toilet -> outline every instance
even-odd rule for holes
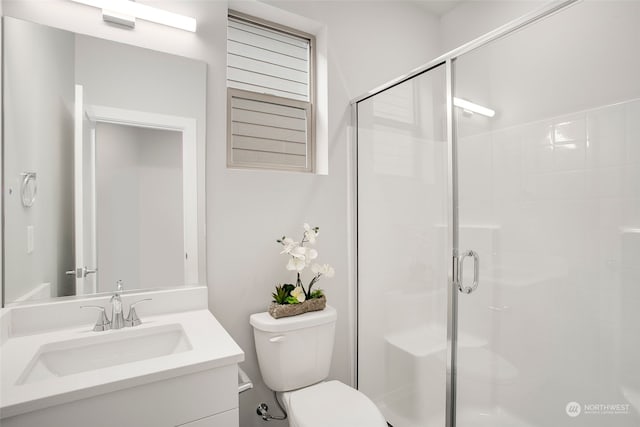
[[[362,393],[338,381],[325,381],[329,373],[332,356],[337,314],[334,308],[327,306],[324,310],[285,318],[275,319],[267,312],[257,313],[250,316],[250,323],[253,327],[259,365],[263,380],[268,387],[277,393],[287,412],[290,427],[388,427],[385,419],[374,403]]]

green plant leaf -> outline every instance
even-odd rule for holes
[[[311,297],[312,299],[316,298],[320,298],[325,295],[321,289],[316,289],[311,293]]]
[[[298,304],[299,302],[296,298],[292,296],[288,296],[285,301],[288,304]]]
[[[273,301],[279,304],[284,304],[286,303],[286,299],[290,296],[290,291],[287,291],[286,286],[277,285],[275,289],[276,289],[276,291],[272,293],[273,299]]]

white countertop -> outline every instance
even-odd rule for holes
[[[144,323],[133,328],[126,328],[101,332],[92,331],[93,323],[51,331],[27,335],[10,337],[3,342],[0,354],[1,383],[0,394],[0,418],[6,418],[27,412],[119,390],[196,372],[238,363],[244,360],[244,353],[210,312],[204,309],[142,317]],[[101,334],[117,334],[128,331],[145,329],[172,324],[180,324],[184,330],[192,348],[179,353],[63,376],[22,384],[18,384],[20,378],[43,345],[71,340]]]

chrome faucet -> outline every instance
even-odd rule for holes
[[[112,297],[111,296],[110,302],[112,305],[112,316],[110,321],[107,315],[105,308],[101,306],[92,305],[82,306],[79,308],[87,308],[96,309],[100,311],[98,319],[93,329],[95,331],[103,331],[111,329],[120,329],[126,326],[133,327],[140,325],[142,322],[136,312],[135,308],[138,303],[153,300],[150,298],[143,299],[131,304],[129,309],[129,313],[126,320],[123,315],[123,307],[120,293],[124,290],[122,279],[116,282],[117,286],[117,289]]]
[[[111,297],[110,301],[112,306],[111,329],[119,329],[124,328],[125,324],[122,307],[122,301],[119,293],[123,291],[123,284],[122,280],[117,280],[117,289],[113,296]]]
[[[100,311],[98,318],[94,327],[92,331],[105,331],[111,329],[111,323],[108,318],[105,310],[103,306],[90,305],[85,306],[80,306],[81,309],[87,308],[96,309]]]
[[[127,326],[134,327],[140,325],[142,322],[138,315],[137,314],[135,307],[138,304],[146,301],[150,301],[153,299],[149,298],[146,298],[148,299],[143,299],[136,302],[130,305],[128,316],[125,319],[125,325]]]

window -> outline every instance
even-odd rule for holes
[[[314,41],[313,36],[231,11],[228,18],[227,61],[228,127],[227,165],[231,167],[262,168],[311,172],[313,168],[314,147],[313,82]]]

